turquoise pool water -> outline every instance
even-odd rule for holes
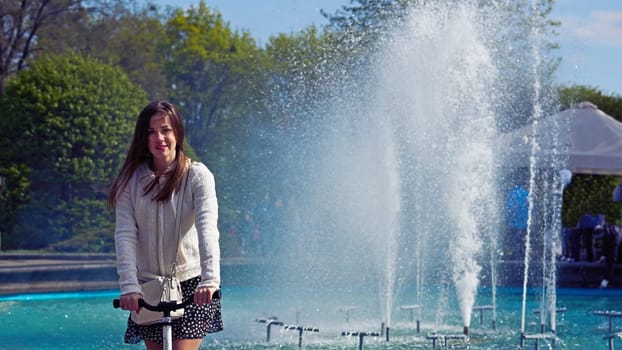
[[[205,339],[201,349],[215,349],[298,348],[298,331],[272,326],[270,343],[266,343],[267,325],[256,321],[274,315],[287,325],[299,325],[318,328],[319,332],[303,332],[303,348],[308,349],[358,349],[359,338],[340,335],[344,331],[379,332],[382,320],[378,319],[377,300],[364,300],[364,295],[354,298],[350,295],[328,295],[309,290],[288,291],[265,288],[234,288],[223,290],[223,312],[225,331]],[[121,342],[128,313],[112,308],[111,301],[118,296],[118,291],[98,292],[27,294],[0,297],[0,349],[143,349],[143,345],[129,346]],[[608,349],[607,341],[602,336],[608,332],[608,319],[592,314],[597,310],[622,310],[622,290],[588,290],[560,289],[558,293],[558,306],[568,309],[558,317],[556,349]],[[453,298],[449,297],[442,301],[435,295],[428,296],[421,317],[421,333],[417,332],[408,312],[399,309],[400,304],[410,304],[411,295],[406,293],[396,301],[391,324],[391,338],[388,343],[383,337],[364,337],[364,349],[432,349],[432,342],[425,336],[433,331],[443,334],[460,334],[462,329],[461,321],[457,318]],[[500,289],[497,307],[497,330],[492,330],[491,313],[485,311],[482,325],[478,313],[473,314],[469,343],[460,340],[450,341],[452,348],[475,349],[517,349],[519,344],[521,294],[519,289]],[[535,312],[538,296],[534,294],[528,304],[527,332],[536,333],[540,328],[540,320]],[[489,292],[482,289],[476,304],[488,304]],[[622,329],[622,319],[614,320],[614,328]],[[524,348],[533,349],[536,344],[527,341]],[[443,312],[439,312],[438,303],[446,304]],[[616,339],[616,347],[622,347],[622,339]],[[343,310],[352,307],[347,317]],[[540,349],[546,349],[545,343],[540,343]]]

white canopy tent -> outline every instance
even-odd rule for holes
[[[593,104],[589,102],[582,102],[574,108],[568,109],[509,133],[502,135],[501,160],[505,166],[524,167],[529,167],[532,161],[539,167],[550,167],[560,169],[568,169],[575,173],[606,175],[622,175],[622,124],[600,110]]]

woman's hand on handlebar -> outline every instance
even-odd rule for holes
[[[124,310],[134,311],[139,312],[140,308],[138,301],[140,299],[143,297],[142,294],[138,293],[130,293],[126,294],[120,295],[120,308]]]
[[[212,299],[214,294],[218,289],[219,288],[211,287],[198,287],[195,289],[194,298],[194,303],[198,305],[205,305],[210,303]]]

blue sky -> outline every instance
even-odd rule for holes
[[[554,6],[553,18],[562,21],[562,26],[559,30],[560,34],[557,40],[561,47],[562,63],[558,77],[559,83],[575,83],[595,87],[608,94],[622,95],[622,0],[557,0]]]
[[[553,9],[552,19],[562,21],[562,26],[558,29],[559,35],[556,40],[560,45],[560,50],[556,53],[563,58],[557,78],[559,83],[567,85],[576,84],[585,85],[597,88],[607,94],[622,95],[622,0],[556,0]],[[332,13],[344,5],[350,4],[350,0],[205,0],[208,6],[218,10],[234,29],[247,30],[262,44],[266,43],[269,37],[274,34],[295,32],[311,24],[323,25],[327,22],[320,13],[320,9]],[[161,3],[182,6],[197,4],[199,0],[162,0]]]

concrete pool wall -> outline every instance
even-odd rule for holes
[[[55,253],[37,254],[15,253],[0,253],[0,295],[12,294],[46,292],[117,289],[117,278],[114,254],[91,254],[73,253],[61,254]],[[261,285],[269,283],[273,264],[277,264],[266,259],[250,258],[227,258],[222,261],[221,273],[228,286]],[[558,262],[558,287],[581,288],[598,288],[607,268],[606,264],[594,262]],[[499,277],[499,284],[503,286],[519,286],[522,282],[522,263],[517,261],[500,262],[506,272]],[[622,288],[622,265],[618,264],[615,269],[613,277],[609,282],[609,288]]]

